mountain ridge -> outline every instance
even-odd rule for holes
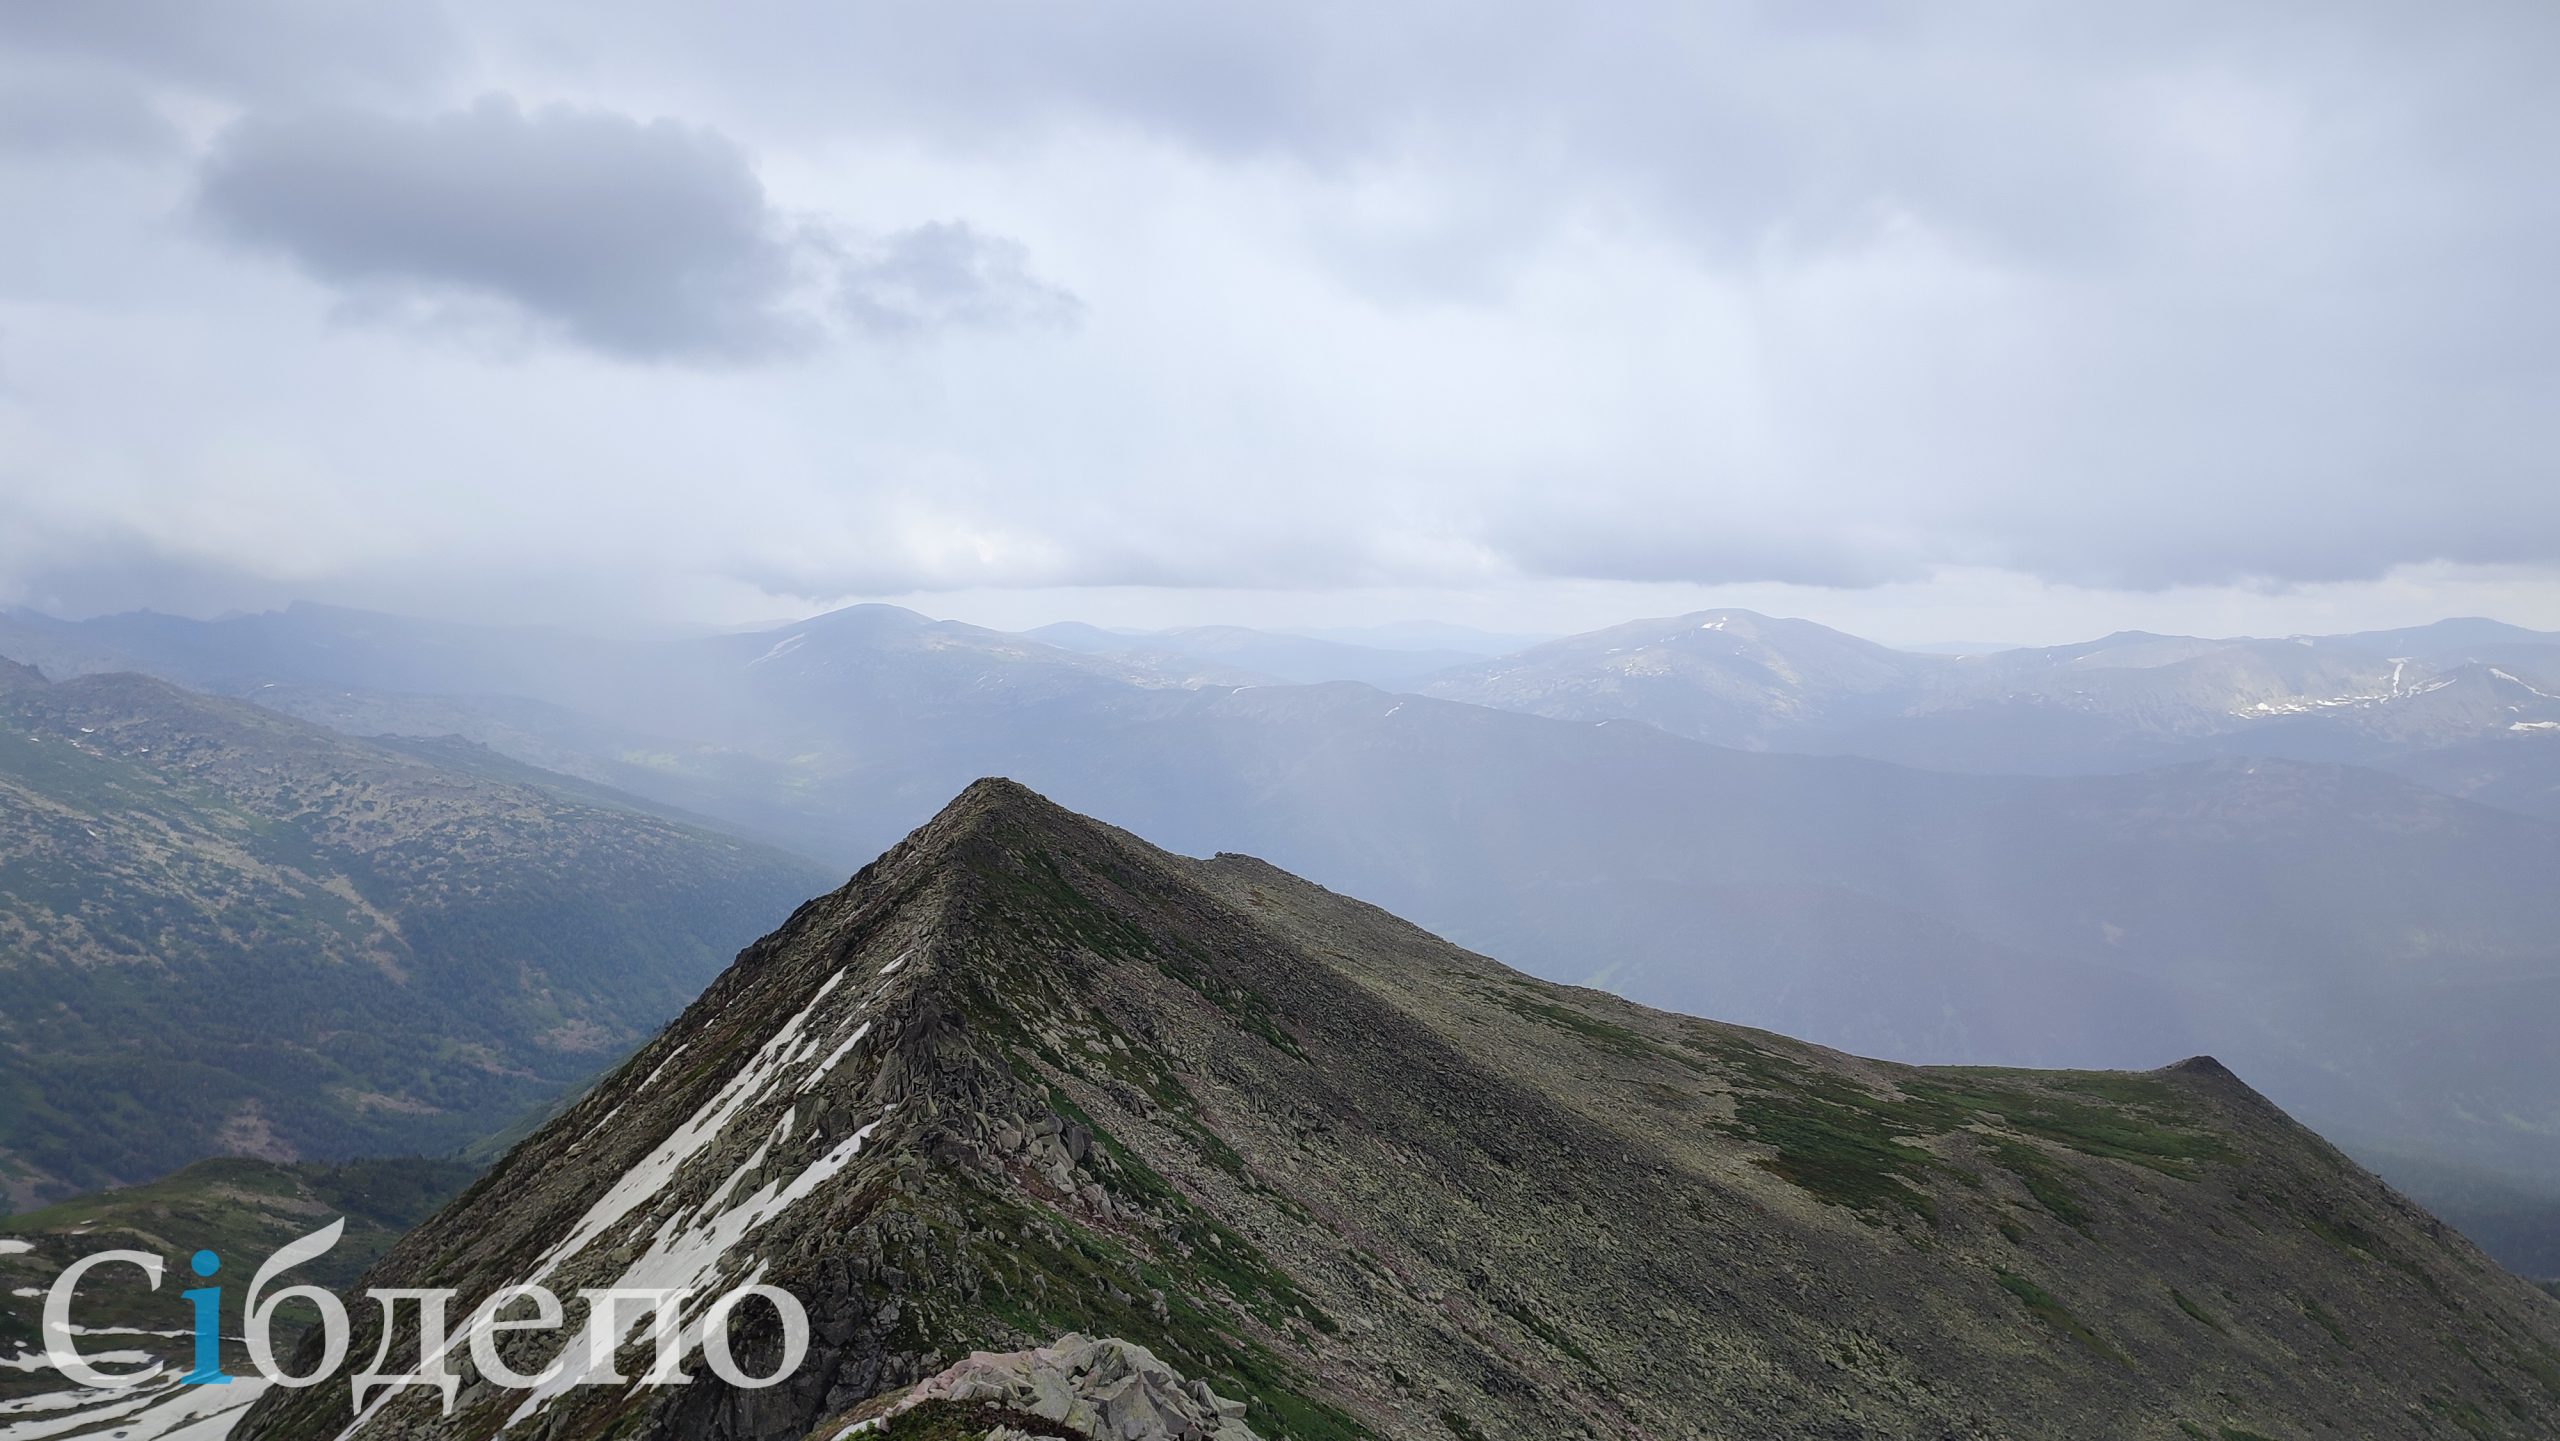
[[[716,1289],[753,1275],[793,1290],[812,1314],[811,1360],[783,1386],[747,1394],[701,1379],[673,1394],[607,1386],[531,1396],[475,1391],[449,1421],[417,1394],[360,1417],[355,1435],[481,1437],[512,1415],[555,1433],[787,1438],[977,1350],[1013,1350],[1070,1332],[1125,1337],[1244,1405],[1256,1433],[1311,1441],[1488,1434],[1666,1434],[1749,1423],[1757,1434],[2175,1434],[2179,1423],[2284,1436],[2402,1416],[2475,1417],[2484,1435],[2527,1435],[2560,1419],[2560,1313],[2206,1058],[2140,1074],[1900,1067],[1536,981],[1248,857],[1177,857],[1004,782],[983,781],[840,888],[801,905],[663,1034],[377,1265],[369,1284],[455,1286],[464,1312],[506,1281],[534,1275],[562,1289],[642,1276]],[[328,1388],[262,1399],[240,1437],[336,1435],[344,1397]],[[774,1355],[771,1328],[742,1328],[748,1369]]]

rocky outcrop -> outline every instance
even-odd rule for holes
[[[1012,1422],[1028,1415],[1095,1441],[1259,1441],[1244,1420],[1245,1404],[1218,1396],[1204,1380],[1186,1380],[1146,1348],[1118,1338],[1092,1338],[1070,1333],[1043,1347],[1006,1353],[979,1352],[883,1403],[874,1403],[849,1423],[815,1432],[820,1441],[835,1441],[890,1429],[902,1415],[932,1407],[978,1408],[989,1422],[980,1435],[999,1441],[1035,1434]]]

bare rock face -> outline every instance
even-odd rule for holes
[[[826,1441],[886,1430],[901,1417],[930,1407],[979,1408],[989,1418],[986,1441],[1012,1441],[1037,1434],[1006,1422],[1005,1415],[1038,1417],[1094,1441],[1260,1441],[1244,1420],[1245,1404],[1218,1396],[1205,1381],[1188,1381],[1142,1346],[1117,1338],[1090,1338],[1071,1332],[1044,1347],[1004,1353],[978,1352],[881,1405],[864,1408],[867,1413],[841,1429],[822,1427],[813,1435]]]

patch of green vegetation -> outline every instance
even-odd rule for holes
[[[1503,1303],[1498,1308],[1548,1345],[1586,1366],[1597,1370],[1600,1363],[1568,1335],[1539,1316],[1528,1306]]]
[[[2038,1206],[2057,1219],[2085,1233],[2092,1217],[2057,1168],[2035,1147],[2016,1141],[2001,1139],[1990,1142],[1987,1148],[1996,1161],[2018,1179]]]
[[[2035,1084],[2020,1084],[2011,1073],[1981,1068],[1933,1068],[1900,1087],[1912,1101],[1961,1118],[1955,1125],[1984,1119],[2084,1154],[2126,1161],[2181,1178],[2192,1178],[2197,1163],[2222,1163],[2234,1159],[2228,1147],[2199,1121],[2191,1104],[2172,1083],[2144,1075],[2094,1072],[2065,1072],[2039,1077]],[[2053,1093],[2057,1090],[2095,1097],[2086,1102]]]
[[[2334,1342],[2342,1347],[2352,1345],[2343,1327],[2336,1317],[2315,1299],[2305,1301],[2302,1307],[2303,1313],[2330,1335]]]
[[[2216,1317],[2177,1288],[2172,1287],[2170,1291],[2171,1298],[2181,1311],[2191,1318],[2218,1332],[2226,1331],[2224,1324]]]
[[[1992,1160],[2014,1174],[2041,1208],[2085,1233],[2093,1216],[2049,1160],[2020,1136],[2044,1140],[2083,1154],[2123,1160],[2179,1177],[2192,1177],[2194,1162],[2228,1158],[2223,1143],[2197,1126],[2172,1087],[2155,1079],[2100,1073],[2065,1073],[2057,1084],[2101,1099],[2085,1102],[2018,1081],[2012,1073],[1970,1068],[1939,1068],[1913,1074],[1894,1095],[1881,1094],[1768,1049],[1713,1035],[1697,1043],[1736,1073],[1734,1132],[1777,1149],[1762,1166],[1832,1203],[1882,1217],[1898,1209],[1931,1219],[1935,1211],[1920,1183],[1929,1172],[1956,1170],[1915,1142],[1967,1128],[2009,1132],[1985,1141]]]
[[[2452,1301],[2434,1274],[2352,1219],[2322,1208],[2307,1207],[2279,1194],[2263,1198],[2269,1208],[2292,1217],[2323,1242],[2345,1255],[2361,1260],[2376,1261],[2397,1270],[2428,1291],[2437,1301]]]
[[[1903,1139],[1922,1134],[1897,1119],[1889,1109],[1843,1101],[1821,1094],[1737,1093],[1735,1126],[1752,1139],[1775,1148],[1777,1155],[1758,1161],[1764,1168],[1831,1203],[1876,1215],[1897,1208],[1934,1222],[1936,1205],[1919,1185],[1919,1177],[1935,1163],[1931,1154]]]
[[[2222,1425],[2217,1430],[2218,1441],[2271,1441],[2271,1439],[2260,1434],[2234,1425]]]
[[[2003,1270],[1995,1273],[1999,1284],[2019,1299],[2036,1319],[2067,1335],[2098,1356],[2126,1369],[2132,1369],[2132,1361],[2064,1307],[2039,1285],[2023,1276]]]
[[[1105,958],[1149,964],[1196,993],[1241,1027],[1285,1053],[1304,1061],[1305,1050],[1283,1029],[1265,996],[1222,975],[1212,958],[1184,938],[1167,945],[1077,888],[1054,853],[1026,837],[1017,837],[1009,853],[1019,864],[1006,871],[1023,904],[1015,922],[1035,929],[1055,926],[1080,947]],[[1114,883],[1134,892],[1143,888],[1135,876],[1114,876]]]
[[[1212,1281],[1274,1330],[1283,1330],[1292,1316],[1328,1336],[1339,1334],[1339,1325],[1248,1241],[1197,1207],[1181,1192],[1099,1124],[1061,1089],[1053,1085],[1046,1089],[1052,1109],[1083,1126],[1105,1159],[1116,1187],[1151,1210],[1177,1216],[1184,1240],[1194,1247],[1185,1264]]]
[[[1458,1441],[1487,1441],[1485,1435],[1462,1413],[1450,1408],[1442,1408],[1438,1414],[1443,1424]]]
[[[1025,1338],[1045,1338],[1069,1330],[1121,1336],[1148,1346],[1223,1393],[1245,1398],[1248,1423],[1264,1435],[1284,1434],[1309,1441],[1371,1441],[1368,1432],[1349,1416],[1313,1397],[1297,1370],[1203,1304],[1213,1292],[1202,1280],[1214,1269],[1140,1257],[1118,1242],[1060,1218],[1041,1217],[1010,1203],[988,1200],[975,1203],[1001,1243],[980,1245],[977,1262],[1002,1288],[980,1300],[984,1309]],[[1162,1314],[1139,1300],[1151,1290],[1164,1297]],[[1224,1244],[1204,1241],[1197,1251]]]
[[[1518,1016],[1579,1036],[1605,1052],[1632,1059],[1654,1062],[1666,1061],[1705,1073],[1709,1068],[1683,1050],[1648,1037],[1630,1027],[1611,1022],[1549,1000],[1537,989],[1510,983],[1487,997]]]
[[[2499,1431],[2473,1403],[2459,1398],[2447,1398],[2429,1394],[2421,1399],[2431,1413],[2444,1417],[2465,1434],[2486,1441],[2499,1435]]]
[[[1054,1441],[1091,1441],[1084,1433],[1031,1413],[983,1402],[930,1401],[895,1415],[873,1433],[882,1441],[978,1441],[999,1425],[1038,1438],[1050,1438]]]

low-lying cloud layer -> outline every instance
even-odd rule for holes
[[[1219,9],[1140,0],[1111,5],[428,6],[381,14],[273,0],[220,24],[198,8],[17,7],[0,16],[0,181],[17,216],[0,259],[0,597],[64,605],[318,593],[464,573],[529,596],[574,573],[605,609],[658,610],[721,594],[759,614],[854,593],[1019,586],[1376,587],[1475,593],[1548,583],[1905,587],[1957,569],[2093,588],[2357,583],[2434,566],[2560,569],[2560,293],[2542,274],[2560,243],[2560,201],[2541,173],[2560,142],[2560,12],[2523,3],[2426,16],[2387,6],[2152,6],[2129,10],[1712,5]]]

